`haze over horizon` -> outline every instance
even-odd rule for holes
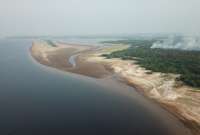
[[[169,33],[200,34],[199,23],[200,25],[200,1],[196,0],[153,0],[149,1],[143,0],[86,0],[59,0],[55,1],[45,0],[1,0],[0,3],[0,36],[22,36],[29,35],[27,36],[38,35],[82,35],[115,34],[149,33]]]

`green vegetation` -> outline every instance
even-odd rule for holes
[[[54,42],[50,40],[46,40],[47,44],[51,46],[52,47],[56,47],[55,43]]]
[[[112,52],[111,54],[105,54],[102,56],[109,58],[119,58],[123,59],[136,60],[138,64],[145,68],[154,72],[171,73],[173,73],[180,74],[180,78],[177,78],[182,81],[186,84],[190,86],[196,87],[200,87],[200,52],[196,51],[185,51],[168,49],[151,49],[151,45],[157,40],[123,40],[119,41],[109,41],[105,43],[123,44],[127,44],[131,45],[129,48],[124,50]]]

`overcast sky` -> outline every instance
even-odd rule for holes
[[[0,36],[30,35],[76,35],[99,34],[120,34],[127,33],[125,34],[138,33],[169,33],[173,32],[178,33],[184,33],[195,34],[200,33],[200,0],[0,0]]]

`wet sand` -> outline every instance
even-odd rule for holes
[[[115,64],[115,62],[112,61],[106,62],[108,61],[100,60],[99,61],[99,56],[102,54],[97,52],[98,49],[92,46],[71,45],[57,44],[57,46],[48,50],[49,49],[42,47],[47,45],[46,44],[42,45],[40,44],[42,43],[37,43],[35,42],[31,48],[31,54],[39,63],[52,67],[65,71],[79,74],[91,77],[99,78],[99,79],[103,78],[105,81],[105,78],[111,78],[125,83],[132,86],[138,90],[139,92],[148,97],[148,95],[146,95],[145,88],[141,87],[141,83],[134,83],[126,78],[124,78],[114,70],[112,66],[112,62]],[[195,121],[189,120],[182,116],[179,109],[175,106],[172,106],[172,104],[168,104],[164,102],[158,100],[154,100],[157,102],[164,108],[178,118],[187,128],[191,129],[193,135],[199,135],[199,127],[197,123]],[[69,62],[69,58],[74,55],[78,55],[76,57],[76,65],[75,67]],[[98,59],[97,57],[93,59],[93,55],[98,56]],[[139,80],[134,80],[137,81]]]

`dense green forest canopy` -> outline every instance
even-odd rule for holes
[[[171,49],[152,49],[151,47],[154,42],[159,41],[154,39],[148,40],[143,39],[141,40],[129,40],[111,41],[107,41],[103,43],[124,44],[129,44],[130,46],[129,48],[121,51],[117,51],[110,54],[105,54],[102,56],[109,58],[118,58],[132,60],[136,60],[138,64],[145,68],[154,72],[171,73],[180,74],[180,78],[177,78],[182,81],[186,84],[190,86],[196,87],[200,87],[200,52],[198,51],[175,50]]]

